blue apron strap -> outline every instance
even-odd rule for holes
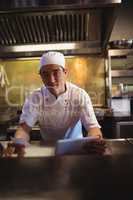
[[[82,124],[80,120],[75,124],[77,125],[74,126],[69,128],[66,133],[64,137],[64,139],[68,139],[69,138],[73,139],[82,138],[83,137],[82,130]]]

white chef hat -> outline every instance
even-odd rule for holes
[[[49,51],[51,52],[44,53],[41,58],[40,61],[39,71],[43,66],[50,64],[56,64],[62,66],[64,69],[65,67],[65,58],[63,54],[59,52],[53,51]]]

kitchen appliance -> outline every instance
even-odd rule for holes
[[[74,1],[64,0],[53,0],[47,1],[35,0],[18,0],[10,1],[0,0],[0,28],[1,26],[0,35],[0,57],[3,58],[40,56],[44,51],[52,50],[56,50],[63,51],[64,55],[85,54],[99,54],[103,53],[106,48],[113,26],[114,22],[116,18],[116,9],[120,4],[122,0],[101,0],[103,1],[95,0],[84,0],[80,1],[72,0]]]
[[[113,111],[113,116],[118,117],[126,117],[124,116],[128,117],[129,116],[130,118],[131,114],[131,111],[130,98],[126,98],[119,97],[115,98],[112,98],[111,103],[111,107]]]
[[[116,138],[133,138],[133,121],[120,121],[116,123]]]

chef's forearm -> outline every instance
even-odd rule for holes
[[[95,127],[94,128],[90,128],[88,131],[88,136],[92,136],[102,139],[103,137],[102,133],[100,129],[101,128]]]
[[[22,123],[24,124],[20,124],[15,134],[15,138],[18,139],[22,139],[28,142],[29,140],[29,136],[31,129],[26,123]]]

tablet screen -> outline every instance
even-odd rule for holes
[[[91,137],[87,137],[75,139],[66,139],[58,140],[56,144],[55,151],[55,155],[63,155],[68,154],[66,155],[75,154],[85,154],[85,152],[83,148],[83,145],[86,143],[88,143],[93,140],[97,140],[98,139],[93,136],[89,136]]]

